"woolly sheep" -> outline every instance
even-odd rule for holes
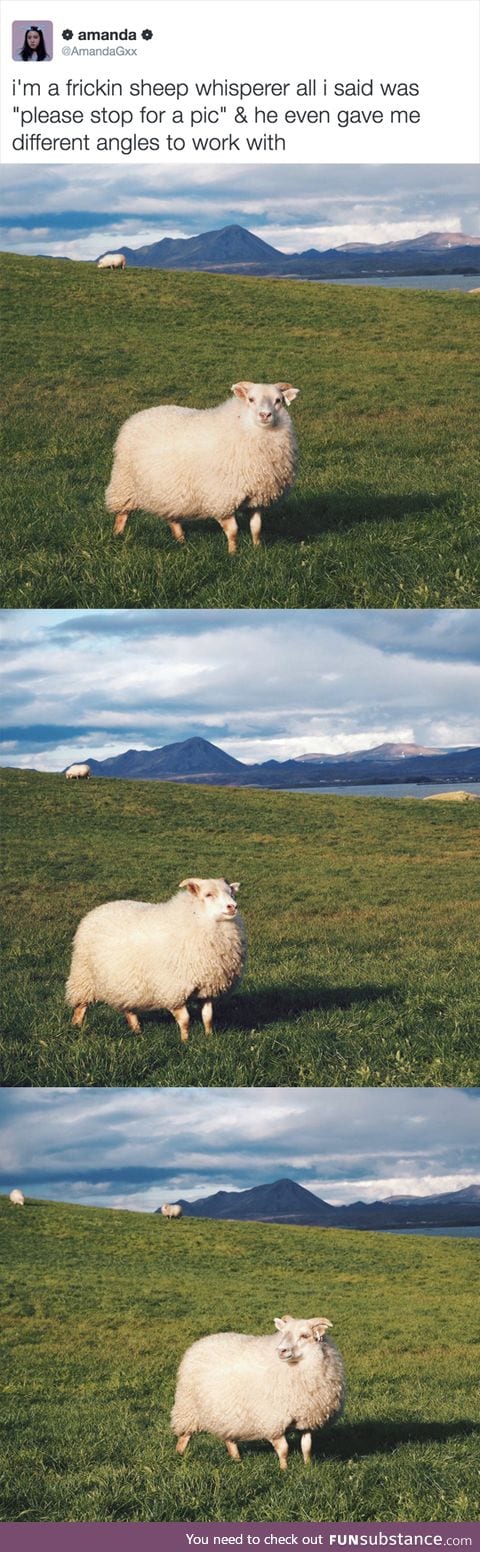
[[[186,1002],[194,996],[202,1002],[201,1014],[205,1033],[211,1034],[213,1013],[212,999],[233,989],[242,976],[246,958],[246,940],[243,922],[237,909],[236,896],[240,884],[230,884],[224,879],[191,878],[183,880],[177,893],[166,902],[153,904],[129,900],[112,901],[94,909],[82,919],[75,935],[70,973],[66,987],[66,1003],[73,1008],[73,1025],[81,1027],[88,1005],[98,1000],[124,1012],[131,1031],[140,1032],[140,1023],[134,1010],[170,1010],[177,1022],[183,1042],[188,1039],[190,1018]]]
[[[126,267],[126,260],[123,253],[107,254],[98,260],[97,265],[98,269],[119,269],[124,270]]]
[[[9,1199],[12,1205],[25,1206],[25,1199],[23,1193],[19,1190],[15,1188],[11,1191],[9,1195]]]
[[[161,1208],[161,1214],[169,1220],[181,1218],[182,1214],[182,1207],[178,1204],[172,1204],[164,1203]]]
[[[223,1332],[208,1336],[194,1343],[186,1352],[179,1367],[171,1425],[177,1437],[177,1452],[183,1454],[193,1433],[207,1431],[223,1439],[230,1457],[238,1461],[240,1456],[236,1440],[269,1440],[276,1451],[282,1471],[287,1469],[288,1445],[285,1435],[288,1428],[295,1427],[301,1431],[301,1448],[305,1464],[311,1460],[312,1433],[342,1415],[345,1393],[345,1382],[342,1358],[332,1342],[325,1340],[325,1332],[332,1322],[323,1318],[300,1320],[287,1315],[273,1322],[280,1335],[251,1336],[234,1332]]]
[[[86,764],[72,764],[65,772],[66,779],[88,779],[91,774],[90,767]]]
[[[201,410],[170,405],[153,407],[135,414],[123,424],[116,442],[111,479],[105,495],[107,510],[116,514],[113,533],[122,534],[132,509],[143,508],[168,522],[174,539],[184,544],[183,519],[215,518],[227,536],[229,554],[236,551],[238,528],[235,514],[242,508],[249,510],[253,545],[261,544],[262,510],[287,492],[294,482],[297,463],[297,444],[293,425],[282,401],[289,405],[300,391],[287,383],[259,384],[243,381],[232,385],[233,398],[212,409]]]

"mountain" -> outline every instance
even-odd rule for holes
[[[385,743],[372,750],[357,751],[350,755],[307,755],[283,761],[269,760],[261,764],[249,765],[235,758],[202,737],[196,737],[155,749],[139,750],[131,749],[102,761],[83,754],[94,776],[130,779],[167,780],[224,785],[274,788],[307,787],[336,784],[340,785],[419,781],[434,782],[466,782],[480,779],[480,749],[423,750],[422,746]]]
[[[432,755],[442,755],[446,753],[445,749],[429,748],[414,744],[392,743],[384,743],[371,749],[354,752],[348,754],[328,755],[318,753],[302,755],[296,758],[296,763],[318,762],[340,763],[348,759],[348,762],[386,760],[399,760],[408,757],[414,757]]]
[[[162,239],[158,242],[135,249],[124,247],[118,251],[124,252],[128,266],[174,269],[227,269],[238,266],[266,265],[273,266],[283,262],[283,256],[273,247],[239,225],[231,225],[218,230],[210,231],[190,238]]]
[[[418,238],[382,244],[349,244],[321,251],[311,248],[301,253],[284,253],[240,225],[234,224],[188,238],[165,238],[135,249],[125,245],[109,251],[124,253],[129,267],[145,267],[170,270],[188,270],[312,279],[353,278],[360,275],[397,274],[480,273],[480,239],[462,234],[432,232]]]
[[[357,1202],[337,1208],[287,1177],[276,1181],[241,1191],[219,1191],[207,1197],[193,1201],[177,1198],[186,1216],[226,1220],[284,1223],[323,1228],[328,1227],[378,1230],[389,1228],[476,1226],[480,1224],[480,1184],[456,1192],[427,1197],[390,1198],[371,1203]]]
[[[109,776],[140,779],[193,780],[197,779],[214,782],[220,777],[233,782],[240,777],[244,768],[236,759],[201,737],[194,737],[187,740],[152,750],[137,751],[132,749],[119,756],[100,761],[89,758],[88,763],[93,774],[100,776]]]

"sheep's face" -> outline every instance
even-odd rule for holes
[[[312,1319],[301,1321],[287,1315],[280,1319],[275,1319],[274,1323],[276,1328],[280,1333],[280,1340],[277,1346],[277,1352],[281,1361],[289,1363],[297,1363],[313,1352],[316,1344],[322,1342],[325,1332],[332,1324],[328,1319],[317,1317]]]
[[[257,384],[245,381],[233,385],[232,390],[235,396],[243,403],[248,420],[256,427],[268,430],[275,429],[281,421],[284,403],[289,405],[297,395],[299,390],[286,383],[270,384]]]
[[[224,879],[211,879],[191,878],[185,880],[181,883],[180,888],[187,888],[191,894],[196,897],[207,919],[212,921],[233,919],[237,913],[237,907],[236,894],[240,886],[236,883],[231,884]]]

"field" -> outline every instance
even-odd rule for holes
[[[92,264],[3,256],[6,297],[2,371],[5,428],[2,603],[13,606],[160,607],[473,607],[480,602],[478,467],[476,461],[476,301],[465,294],[385,290],[159,271],[98,272]],[[225,539],[215,523],[191,524],[187,548],[176,546],[165,523],[143,513],[132,518],[123,540],[113,540],[103,500],[117,430],[128,414],[162,401],[208,406],[226,399],[233,381],[244,380],[290,380],[302,390],[293,410],[301,447],[301,473],[293,494],[264,522],[265,548],[254,552],[245,524],[236,558],[228,557]]]
[[[215,1520],[476,1520],[480,1507],[478,1487],[478,1331],[472,1294],[479,1252],[474,1240],[454,1241],[186,1219],[174,1225],[148,1215],[29,1202],[22,1212],[0,1199],[0,1219],[5,1247],[2,1334],[4,1390],[1,1431],[3,1519],[56,1521]],[[240,1467],[229,1461],[222,1443],[204,1434],[193,1439],[183,1460],[176,1457],[169,1422],[178,1358],[193,1339],[217,1329],[270,1331],[274,1316],[288,1310],[299,1315],[327,1314],[346,1364],[349,1392],[344,1420],[316,1437],[315,1458],[309,1472],[301,1460],[298,1435],[293,1435],[288,1472],[284,1478],[269,1444],[244,1444]]]
[[[3,774],[4,915],[3,998],[0,1081],[7,1085],[259,1085],[470,1085],[479,1081],[478,920],[480,830],[476,806],[264,792],[113,780],[67,783],[65,777],[14,771]],[[90,1011],[81,1031],[72,1029],[63,999],[73,933],[84,911],[109,898],[165,899],[187,875],[239,877],[249,940],[249,973],[235,996],[217,1007],[214,1037],[206,1038],[197,1015],[188,1045],[183,1047],[170,1014],[148,1015],[140,1037],[130,1034],[122,1016],[100,1004]]]

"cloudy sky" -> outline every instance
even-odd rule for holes
[[[396,1194],[426,1194],[460,1189],[480,1179],[479,1133],[480,1090],[402,1089],[321,1090],[155,1089],[3,1090],[0,1094],[0,1192],[19,1186],[30,1196],[147,1211],[181,1195],[192,1199],[219,1189],[242,1189],[288,1175],[335,1205],[357,1199],[372,1200]]]
[[[473,165],[294,165],[288,166],[256,165],[118,166],[4,166],[1,170],[2,207],[0,249],[27,254],[45,254],[90,260],[109,247],[138,246],[167,237],[186,237],[237,222],[286,252],[302,251],[312,246],[322,249],[350,242],[386,242],[415,237],[433,229],[478,236],[480,229],[477,167]]]
[[[480,744],[480,611],[87,611],[4,611],[1,623],[3,700],[0,763],[59,772],[71,759],[91,756],[102,759],[131,747],[153,748],[192,736],[203,735],[246,762],[318,752],[341,753],[396,740],[443,748]]]

